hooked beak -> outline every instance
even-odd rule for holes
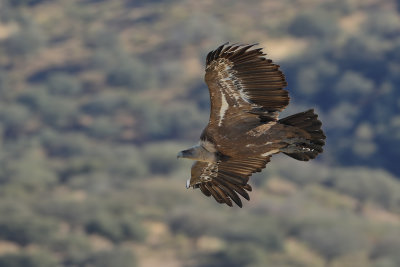
[[[177,159],[184,157],[183,156],[183,155],[182,151],[177,154]]]
[[[186,188],[189,189],[190,187],[190,179],[187,179],[186,184]]]
[[[180,152],[177,154],[177,158],[191,158],[192,154],[192,150],[188,149],[189,150],[184,150]]]

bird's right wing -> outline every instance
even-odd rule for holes
[[[250,175],[255,172],[260,172],[270,160],[270,156],[265,158],[229,159],[225,161],[213,162],[207,162],[197,161],[193,164],[191,172],[191,178],[188,183],[187,187],[199,188],[205,196],[213,196],[218,203],[224,203],[232,207],[232,201],[236,203],[239,207],[242,207],[242,203],[238,194],[248,200],[250,199],[247,191],[251,191],[252,189],[248,182]]]

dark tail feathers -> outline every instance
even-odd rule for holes
[[[287,155],[295,159],[303,161],[307,161],[314,158],[323,151],[322,147],[324,146],[326,137],[321,128],[322,123],[318,119],[318,115],[314,113],[314,109],[310,109],[310,110],[292,115],[283,119],[279,120],[279,123],[292,126],[297,127],[306,131],[310,134],[311,138],[307,140],[296,142],[292,153],[283,152]]]

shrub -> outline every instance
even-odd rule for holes
[[[225,229],[221,237],[225,240],[232,242],[247,242],[255,244],[259,247],[269,251],[278,251],[282,250],[283,246],[283,235],[277,224],[275,220],[269,217],[265,216],[266,217],[261,216],[257,218],[251,218],[245,223],[238,221],[234,222],[227,217],[225,225],[232,221],[229,229]],[[249,228],[249,225],[255,226]]]
[[[13,6],[15,7],[18,6],[22,6],[27,5],[31,6],[45,2],[49,0],[8,0],[8,3]]]
[[[221,217],[214,214],[209,211],[201,213],[196,212],[189,209],[182,209],[177,210],[177,209],[169,214],[167,219],[170,228],[172,232],[177,233],[183,233],[187,236],[196,238],[206,234],[208,234],[209,230],[213,230],[217,226],[221,226]]]
[[[46,84],[51,94],[65,96],[74,96],[79,95],[82,91],[82,86],[80,81],[73,76],[69,74],[61,73],[55,73],[48,76]]]
[[[40,137],[40,140],[43,146],[46,150],[49,155],[52,156],[66,158],[83,154],[91,150],[92,148],[92,144],[88,138],[81,134],[76,133],[64,134],[60,134],[50,130],[46,130],[48,131],[43,131]]]
[[[114,150],[109,156],[113,158],[108,161],[108,169],[112,177],[115,177],[117,175],[122,177],[131,179],[132,178],[142,177],[142,176],[147,174],[150,166],[148,166],[149,161],[146,160],[145,152],[141,151],[133,146],[127,147],[120,147]]]
[[[331,259],[360,250],[364,250],[366,246],[366,241],[364,237],[358,230],[356,227],[348,225],[335,223],[335,224],[323,226],[324,225],[316,225],[316,227],[313,227],[302,229],[300,234],[300,238],[307,243],[307,244],[326,258],[330,260]]]
[[[17,103],[12,103],[14,104],[2,105],[0,107],[0,118],[1,122],[0,123],[10,135],[14,135],[15,138],[22,130],[23,132],[24,127],[28,121],[31,117],[29,110],[24,106]]]
[[[114,139],[118,139],[122,131],[122,127],[119,125],[117,125],[116,121],[111,118],[111,117],[106,116],[102,116],[94,119],[92,123],[86,128],[87,133],[91,136],[95,138],[103,138]]]
[[[297,15],[290,24],[288,28],[289,33],[297,37],[314,37],[318,38],[327,37],[331,37],[335,36],[338,32],[338,28],[337,27],[335,18],[325,12],[319,11],[311,13],[305,13]]]
[[[399,253],[400,247],[400,238],[396,232],[389,236],[384,236],[382,239],[375,243],[373,248],[371,252],[371,257],[375,259],[389,259],[398,265],[400,264],[400,257]],[[381,265],[386,266],[382,264],[381,262]]]
[[[132,252],[126,249],[114,248],[113,250],[109,251],[103,251],[95,253],[89,258],[88,263],[90,266],[103,267],[115,266],[122,267],[133,267],[137,266],[137,263],[136,258]]]
[[[33,111],[39,114],[44,122],[49,125],[52,126],[64,127],[72,123],[75,119],[78,113],[77,108],[77,103],[74,101],[67,101],[60,95],[52,95],[48,94],[44,88],[39,88],[31,88],[27,91],[19,95],[17,99],[21,103],[28,107]]]
[[[43,191],[48,189],[57,183],[57,175],[48,165],[48,163],[39,148],[24,148],[24,152],[13,155],[7,155],[7,159],[3,163],[3,170],[5,175],[0,181],[4,183],[9,184],[14,187],[20,187],[31,193]]]
[[[5,254],[0,256],[0,267],[52,267],[57,266],[57,261],[55,257],[48,252],[40,251],[41,252],[29,253],[24,252],[12,254]]]
[[[141,120],[143,125],[139,131],[144,138],[160,139],[186,137],[198,138],[199,132],[207,122],[208,115],[202,113],[190,103],[169,103],[167,108],[162,108],[154,103],[147,103],[149,104],[139,111]]]
[[[119,109],[127,107],[129,102],[126,97],[117,94],[105,92],[91,98],[88,102],[81,106],[81,110],[85,113],[95,116],[102,115],[108,115],[113,114]]]
[[[35,52],[45,44],[46,37],[42,31],[36,27],[32,25],[28,25],[24,27],[18,32],[6,39],[4,45],[7,53],[12,56],[25,56],[31,54]]]
[[[209,211],[200,214],[190,210],[180,209],[179,211],[171,213],[168,219],[171,230],[176,233],[183,233],[190,237],[198,237],[204,235],[211,235],[216,236],[230,243],[252,243],[268,251],[280,251],[283,246],[283,236],[276,224],[276,222],[266,217],[248,218],[247,222],[237,221],[228,215]],[[249,227],[250,224],[254,227]]]
[[[79,234],[80,235],[71,233],[67,235],[53,240],[50,244],[52,251],[57,254],[63,256],[63,266],[86,266],[84,265],[92,254],[92,250],[91,246],[90,241],[85,235]]]
[[[122,241],[131,240],[135,240],[142,241],[145,237],[145,231],[138,219],[130,216],[128,217],[116,217],[106,213],[99,213],[92,218],[86,223],[85,228],[88,233],[96,233],[105,237],[117,243]]]
[[[346,71],[342,76],[337,83],[335,87],[335,92],[339,95],[343,96],[344,95],[352,97],[352,99],[359,99],[363,95],[367,95],[371,93],[374,89],[374,83],[370,80],[366,78],[361,74],[356,72],[350,71]]]
[[[86,45],[92,49],[105,49],[104,52],[107,50],[111,50],[118,49],[119,43],[118,37],[114,31],[108,30],[99,30],[101,31],[92,32],[86,35],[85,40]]]
[[[374,170],[363,168],[353,169],[338,169],[331,172],[332,178],[332,186],[338,190],[338,191],[346,193],[362,201],[373,201],[379,203],[384,207],[389,208],[399,209],[400,199],[400,186],[393,176],[382,170]]]
[[[12,241],[17,243],[21,245],[26,245],[32,243],[39,243],[43,244],[49,240],[56,233],[57,229],[57,224],[52,220],[33,215],[34,214],[8,214],[8,216],[2,216],[0,219],[0,238]]]
[[[379,11],[370,13],[366,22],[363,26],[365,32],[370,35],[379,35],[383,39],[397,38],[399,33],[400,27],[399,28],[400,20],[399,15],[393,10],[388,11],[379,10]]]
[[[179,162],[176,160],[176,156],[182,147],[173,143],[166,142],[162,143],[153,143],[145,146],[142,151],[141,155],[145,160],[147,164],[147,168],[154,174],[162,174],[167,175],[173,171],[179,166]]]
[[[65,127],[73,122],[77,115],[77,109],[76,104],[72,101],[66,101],[58,97],[48,97],[46,102],[41,105],[38,110],[43,118],[44,122],[49,125],[54,125],[60,127]]]
[[[8,96],[6,95],[10,94],[10,90],[12,87],[10,86],[10,82],[6,72],[2,71],[1,73],[0,71],[0,96],[3,97]]]
[[[57,197],[52,196],[43,200],[39,200],[35,203],[35,207],[39,214],[42,216],[54,218],[67,223],[72,227],[70,228],[80,227],[87,219],[93,211],[94,207],[87,202],[82,202],[78,200],[74,200]]]
[[[227,266],[231,267],[254,266],[265,266],[265,261],[263,261],[263,257],[265,257],[265,251],[256,245],[252,243],[242,242],[237,242],[233,243],[230,243],[226,248],[221,251],[214,253],[210,255],[202,255],[202,257],[198,259],[198,263],[193,266],[200,267],[214,267]]]
[[[114,86],[120,86],[127,87],[134,91],[147,89],[154,81],[152,76],[147,67],[137,59],[123,59],[120,63],[115,66],[111,67],[108,71],[106,75],[106,80],[109,85]]]

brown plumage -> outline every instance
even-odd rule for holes
[[[271,155],[282,152],[295,159],[305,161],[315,158],[321,152],[324,144],[325,136],[321,128],[321,123],[312,109],[279,120],[278,115],[289,103],[288,91],[284,90],[287,85],[284,74],[280,71],[279,67],[270,60],[265,58],[261,48],[251,49],[254,45],[231,45],[225,44],[207,54],[205,80],[209,88],[211,105],[210,117],[209,122],[200,137],[200,144],[179,153],[178,157],[196,160],[192,167],[191,178],[187,183],[187,187],[199,188],[207,196],[211,196],[218,202],[232,206],[233,202],[242,208],[242,202],[239,195],[248,200],[249,196],[247,191],[251,191],[251,187],[248,183],[249,178],[253,173],[261,171],[270,160]]]

